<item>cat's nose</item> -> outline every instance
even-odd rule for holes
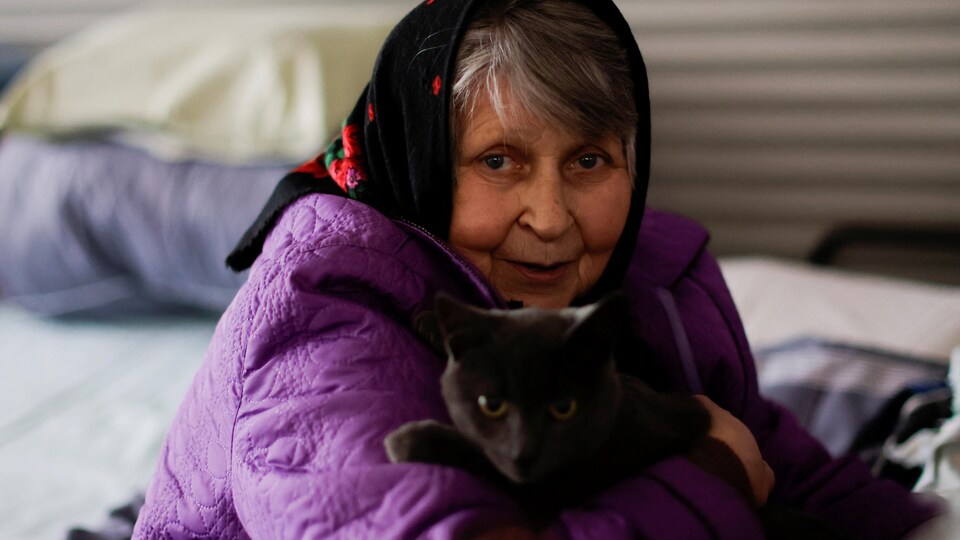
[[[532,469],[536,459],[536,455],[533,453],[525,453],[516,457],[514,461],[518,471],[525,475]]]

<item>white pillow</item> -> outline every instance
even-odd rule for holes
[[[960,287],[937,285],[849,272],[776,259],[758,258],[729,258],[721,261],[723,273],[735,301],[752,347],[756,349],[772,346],[801,337],[812,337],[948,362],[952,350],[960,341]]]
[[[319,151],[349,113],[370,77],[377,52],[401,13],[394,9],[354,7],[278,6],[274,5],[158,10],[134,12],[112,18],[48,49],[14,82],[0,102],[0,129],[57,135],[105,129],[136,133],[136,140],[156,151],[237,162],[270,160],[299,161]]]

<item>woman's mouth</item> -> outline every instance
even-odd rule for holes
[[[544,264],[516,261],[509,261],[510,264],[522,275],[528,279],[539,282],[551,282],[560,280],[565,274],[571,265],[571,261],[566,261],[549,264]]]

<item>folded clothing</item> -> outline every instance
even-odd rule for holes
[[[952,391],[950,412],[952,414],[939,425],[918,431],[906,440],[891,440],[884,448],[884,457],[892,462],[915,466],[922,466],[922,473],[917,482],[915,489],[922,492],[935,493],[947,499],[956,508],[960,509],[960,345],[953,352],[951,360],[948,380]]]
[[[5,297],[32,310],[47,315],[87,314],[108,315],[164,311],[182,308],[221,311],[228,304],[246,276],[234,274],[223,264],[226,256],[258,213],[288,166],[232,166],[196,161],[167,162],[141,150],[103,141],[47,141],[20,134],[8,134],[0,143],[0,239],[0,289]]]
[[[886,421],[884,412],[895,402],[902,403],[911,395],[942,386],[946,377],[947,366],[942,360],[908,356],[881,349],[853,345],[813,338],[801,338],[777,345],[757,349],[755,353],[760,390],[765,396],[786,406],[811,433],[821,441],[832,455],[837,456],[864,450],[870,441],[883,441],[895,428],[896,414],[891,421]]]

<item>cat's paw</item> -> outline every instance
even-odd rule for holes
[[[437,422],[430,420],[424,420],[406,423],[386,436],[384,444],[388,458],[393,463],[399,463],[417,461],[416,451],[421,433],[427,430],[433,429]]]
[[[389,460],[392,463],[400,463],[409,461],[411,442],[409,432],[405,431],[403,426],[387,435],[384,441],[385,450]]]

